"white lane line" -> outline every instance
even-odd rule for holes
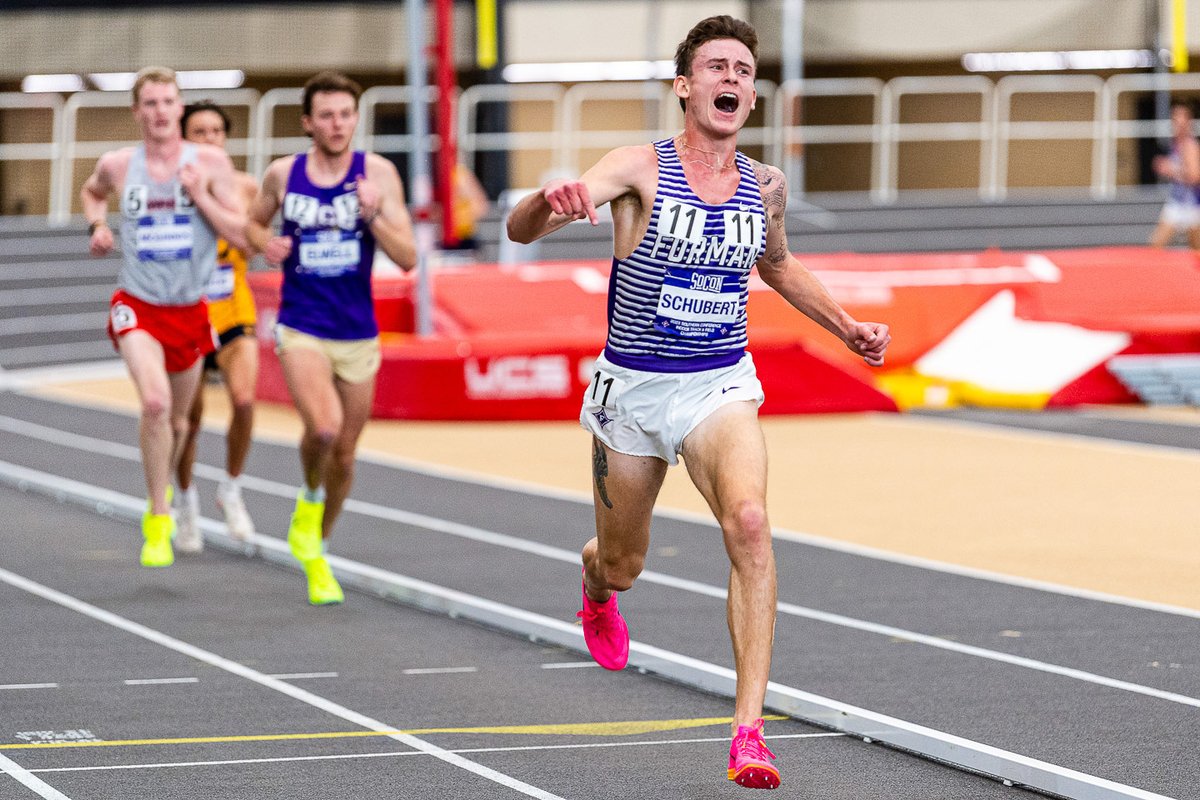
[[[59,688],[59,683],[28,683],[26,684],[8,684],[0,685],[0,690],[40,689],[45,688]]]
[[[188,684],[199,683],[198,677],[178,677],[175,678],[137,679],[128,679],[123,681],[124,684],[132,686],[139,685],[157,685],[180,684]]]
[[[600,667],[595,661],[588,661],[586,662],[561,662],[547,663],[540,665],[542,669],[572,669],[583,668]]]
[[[262,673],[240,663],[195,646],[4,569],[0,567],[0,581],[191,658],[211,665],[288,696],[364,728],[381,732],[396,731],[398,727],[388,725],[322,697]],[[539,800],[563,800],[558,796],[460,756],[412,735],[392,732],[389,737],[437,758],[450,765]]]
[[[896,718],[771,681],[768,685],[764,707],[817,725],[881,742],[974,772],[996,776],[1012,783],[1082,800],[1171,800],[1164,796]],[[578,625],[336,556],[328,556],[342,584],[454,619],[459,617],[579,652],[583,650],[582,633]],[[659,674],[665,679],[730,699],[735,696],[736,674],[732,669],[640,642],[630,642],[630,664],[640,672]],[[0,481],[84,505],[92,505],[101,513],[117,513],[129,519],[138,519],[144,508],[144,500],[0,462]],[[285,542],[256,534],[254,542],[262,559],[296,569]],[[242,546],[216,534],[219,524],[203,519],[202,527],[215,544],[238,552]]]
[[[281,680],[298,680],[322,678],[334,678],[338,677],[338,672],[312,672],[308,673],[273,674],[268,676],[269,677]]]
[[[43,781],[24,768],[0,753],[0,772],[7,774],[45,800],[70,800],[70,798]]]
[[[911,642],[950,652],[962,654],[1199,708],[1200,699],[1090,672],[958,642],[893,626],[881,624],[780,601],[777,606],[778,613]],[[580,562],[577,552],[424,515],[348,498],[342,508],[350,512],[468,539],[575,565]],[[0,429],[77,449],[139,461],[141,453],[136,448],[0,416]],[[641,572],[639,580],[725,601],[728,595],[725,588],[677,577],[651,570]],[[243,474],[242,487],[280,497],[293,499],[296,487]],[[82,491],[94,491],[94,487],[36,471],[28,471],[46,483],[82,487]],[[219,481],[224,475],[224,470],[197,463],[193,472],[201,477]],[[26,469],[0,460],[0,467],[12,474]]]
[[[127,372],[124,363],[113,353],[111,358],[92,361],[82,361],[45,367],[30,367],[19,369],[0,370],[0,389],[10,389],[16,391],[57,383],[94,380],[107,380],[125,376]]]
[[[262,758],[132,764],[37,768],[29,771],[34,773],[75,772],[148,769],[180,767],[217,766],[314,761],[386,758],[427,755],[419,751],[409,751],[339,754]],[[728,737],[610,742],[470,748],[456,748],[448,751],[459,754],[472,754],[556,750],[593,749],[625,747],[649,747],[665,745],[723,743],[729,741]],[[817,732],[813,733],[774,735],[769,736],[771,742],[786,739],[810,739],[847,737],[843,732]]]
[[[45,345],[35,345],[0,349],[0,360],[10,365],[37,363],[52,361],[70,361],[84,358],[93,359],[113,352],[112,344],[106,339],[97,339],[88,341]],[[96,337],[104,336],[99,329]]]
[[[465,667],[416,668],[403,669],[401,674],[410,675],[452,674],[461,673],[474,673],[479,671],[476,667],[463,666]]]
[[[1200,619],[1200,610],[1069,586],[903,554],[783,528],[772,528],[773,538],[831,551],[948,574],[1087,600]],[[579,504],[591,508],[592,494],[555,488],[516,479],[495,476],[469,470],[424,462],[362,448],[356,455],[360,461],[386,467],[402,469],[432,477]],[[714,529],[718,527],[711,516],[677,509],[655,508],[655,516],[687,522]],[[69,404],[129,417],[129,412],[98,401],[72,400]],[[285,447],[295,447],[295,439],[257,432],[253,440]],[[47,401],[36,393],[36,385],[27,380],[20,388],[30,387],[33,398]],[[205,425],[206,429],[224,434],[224,428]],[[1133,449],[1147,449],[1148,445],[1140,445]],[[52,398],[52,402],[66,402]]]

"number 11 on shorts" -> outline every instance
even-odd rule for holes
[[[587,398],[590,403],[609,408],[615,408],[616,400],[624,386],[623,381],[601,370],[596,370],[589,386]]]

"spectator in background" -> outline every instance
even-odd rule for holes
[[[490,202],[482,186],[472,171],[462,163],[456,163],[451,174],[451,210],[453,230],[457,241],[452,245],[448,242],[443,242],[443,250],[470,251],[477,249],[477,223],[489,210]]]
[[[1169,195],[1150,241],[1151,246],[1161,248],[1167,246],[1179,232],[1186,232],[1189,246],[1200,251],[1200,146],[1193,132],[1194,114],[1192,107],[1187,101],[1175,100],[1171,106],[1172,142],[1169,154],[1156,156],[1153,163],[1154,172],[1161,178],[1169,182]]]
[[[251,445],[255,396],[258,368],[258,345],[255,337],[256,311],[252,293],[246,279],[249,258],[254,251],[238,249],[223,239],[218,241],[217,267],[205,291],[210,321],[218,338],[218,350],[204,357],[205,372],[219,372],[229,395],[231,414],[226,440],[226,473],[218,485],[216,498],[225,518],[229,535],[240,541],[249,541],[255,530],[242,498],[239,480]],[[199,497],[192,475],[204,404],[203,380],[191,406],[188,430],[177,471],[178,485],[181,491],[182,511],[177,520],[176,548],[186,551],[200,551],[203,541],[199,529]],[[181,122],[184,139],[207,144],[224,149],[230,126],[229,116],[219,105],[205,101],[186,106]],[[246,172],[234,172],[235,182],[246,206],[258,192],[258,182]]]

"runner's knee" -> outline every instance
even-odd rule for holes
[[[722,526],[733,547],[739,550],[746,550],[756,553],[769,551],[771,547],[769,526],[765,506],[759,502],[748,501],[740,504],[722,521]]]
[[[326,450],[332,448],[336,443],[338,436],[338,427],[330,425],[320,425],[306,432],[306,436],[310,441],[321,449]]]
[[[143,394],[141,402],[141,413],[144,418],[149,421],[157,421],[161,420],[168,414],[170,407],[170,401],[168,396],[151,391],[148,391]]]

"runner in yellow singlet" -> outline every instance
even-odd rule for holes
[[[256,311],[251,290],[247,282],[248,256],[222,239],[218,243],[218,265],[206,292],[210,322],[219,339],[219,349],[205,358],[205,371],[220,371],[229,396],[231,416],[226,442],[226,474],[218,485],[216,499],[224,514],[229,534],[236,539],[247,542],[255,531],[244,505],[239,481],[252,441],[253,408],[258,366],[258,349],[255,335]],[[199,494],[191,478],[203,410],[204,392],[201,384],[191,408],[189,429],[177,475],[183,507],[177,525],[176,547],[182,550],[200,551],[203,541],[198,529]],[[184,139],[224,147],[230,127],[229,117],[223,109],[209,101],[186,106],[181,122]],[[248,174],[237,172],[237,185],[248,201],[257,193],[257,181]]]

